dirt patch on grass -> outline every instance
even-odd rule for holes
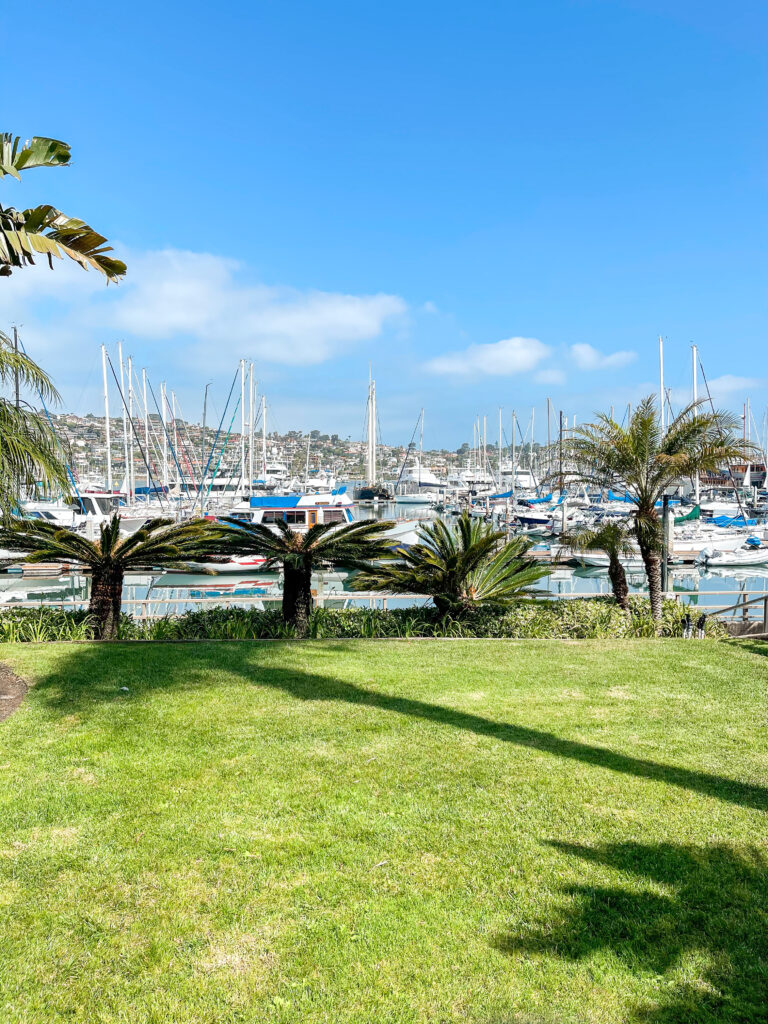
[[[27,685],[8,668],[4,663],[0,662],[0,722],[11,715],[21,704],[27,692]]]

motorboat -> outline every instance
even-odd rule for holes
[[[768,565],[768,546],[763,547],[760,543],[756,545],[746,545],[738,550],[727,551],[712,547],[706,547],[701,550],[697,558],[697,564],[704,564],[707,568],[714,567],[744,567],[764,565]]]

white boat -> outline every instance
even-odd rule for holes
[[[436,492],[430,491],[423,491],[423,492],[400,494],[396,494],[393,499],[395,504],[414,505],[428,505],[439,500],[439,496]]]
[[[584,552],[573,554],[581,564],[588,567],[605,568],[609,568],[610,560],[608,554],[600,551],[593,552]],[[619,560],[625,571],[636,572],[640,572],[644,571],[644,564],[639,553],[637,555],[621,556]]]
[[[122,495],[105,491],[82,492],[49,501],[31,501],[23,503],[21,509],[23,517],[43,520],[70,529],[84,528],[95,532],[96,527],[109,521],[116,511],[121,517],[121,533],[133,533],[152,516],[163,513],[140,508],[136,510],[126,507]]]
[[[218,575],[225,574],[247,574],[259,569],[265,564],[266,558],[260,555],[253,554],[234,558],[231,558],[224,562],[200,562],[190,563],[191,567],[190,571],[195,573],[206,572],[212,572]]]
[[[732,551],[724,551],[716,548],[708,547],[701,550],[697,559],[698,564],[703,564],[707,567],[743,567],[763,565],[768,565],[768,546],[751,546]]]

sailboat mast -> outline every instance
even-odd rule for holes
[[[241,391],[241,465],[240,469],[241,485],[244,483],[246,474],[246,450],[245,427],[245,418],[246,414],[245,409],[245,360],[241,358],[240,363]]]
[[[691,346],[692,350],[692,395],[693,405],[697,407],[698,399],[698,371],[697,362],[698,360],[697,347],[695,344]],[[697,468],[694,478],[694,483],[695,501],[697,505],[700,500],[700,475]]]
[[[375,381],[371,380],[371,428],[370,432],[371,440],[371,484],[375,485],[377,474],[377,421],[376,398],[376,388]]]
[[[151,484],[150,475],[149,419],[147,396],[147,381],[146,368],[142,368],[142,392],[144,411],[144,440],[147,464],[146,469],[147,500],[149,500],[150,488]]]
[[[498,487],[500,491],[502,488],[502,411],[500,406],[499,408],[499,417],[498,421],[499,425],[498,442]]]
[[[487,473],[488,466],[487,455],[487,416],[484,415],[483,420],[483,459],[482,464],[483,476]]]
[[[111,430],[109,410],[106,346],[102,344],[102,360],[105,414],[105,433],[106,455],[107,485],[107,489],[111,495],[113,488],[111,446]]]
[[[659,369],[660,391],[660,423],[662,435],[665,433],[665,402],[664,379],[664,367],[663,340],[661,335],[659,335]]]
[[[254,463],[254,415],[255,395],[254,384],[253,361],[249,366],[249,464],[248,495],[252,492],[253,485]]]
[[[171,390],[172,410],[173,438],[173,451],[174,473],[176,479],[177,485],[181,486],[181,474],[178,451],[178,440],[177,419],[176,400],[175,391]]]
[[[134,464],[133,409],[133,381],[132,358],[130,355],[127,361],[128,391],[128,417],[130,425],[128,437],[128,452],[129,456],[128,471],[128,479],[129,501],[132,501],[135,493],[134,476],[135,469]]]
[[[419,453],[418,486],[421,487],[421,468],[423,456],[423,445],[424,423],[424,407],[421,411],[420,436]]]
[[[162,481],[164,492],[167,491],[169,482],[168,463],[167,417],[166,412],[166,382],[161,382],[160,386],[162,439]]]
[[[129,487],[128,480],[128,443],[127,420],[127,410],[125,393],[124,370],[124,366],[122,352],[122,343],[118,341],[118,357],[120,365],[120,385],[122,412],[123,438],[123,453],[126,482],[126,487]]]
[[[516,472],[516,413],[513,409],[512,416],[512,448],[511,452],[512,470],[512,489],[514,494],[517,485]]]
[[[373,419],[371,405],[371,365],[369,361],[368,370],[368,400],[366,404],[366,482],[370,488],[373,483],[373,459],[371,453],[371,426]]]
[[[262,463],[263,477],[266,484],[267,472],[267,433],[266,410],[266,400],[265,395],[262,395]]]

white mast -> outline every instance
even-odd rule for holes
[[[483,421],[483,458],[482,467],[484,476],[488,471],[487,448],[487,416],[484,414]]]
[[[419,453],[418,486],[421,487],[421,468],[423,456],[423,445],[424,423],[424,407],[421,410],[420,438]]]
[[[535,405],[531,411],[531,425],[530,448],[530,456],[529,463],[532,476],[534,475],[534,465],[533,461],[534,457],[534,449],[535,423]]]
[[[512,464],[512,485],[513,493],[515,492],[517,484],[516,477],[516,413],[513,409],[512,416],[512,450],[511,454]]]
[[[129,498],[132,502],[135,493],[134,472],[135,474],[134,459],[133,414],[133,393],[132,357],[129,356],[127,362],[128,388],[128,410],[129,430],[128,443],[129,461],[128,478]]]
[[[499,409],[499,424],[498,447],[498,489],[502,490],[502,411],[500,406]]]
[[[664,377],[663,339],[659,334],[659,359],[660,381],[660,423],[662,435],[665,433],[665,402]]]
[[[371,380],[371,426],[370,430],[371,458],[371,485],[375,485],[377,473],[377,431],[376,390],[375,381]]]
[[[692,344],[692,399],[695,407],[698,401],[697,362],[697,346]],[[700,476],[697,469],[694,479],[695,502],[698,504],[700,500]]]
[[[240,474],[241,478],[241,487],[244,482],[246,475],[246,466],[245,415],[245,360],[241,358],[240,363],[241,391],[241,468]]]
[[[267,434],[266,411],[266,400],[265,395],[262,395],[262,452],[263,474],[265,482],[267,478]]]
[[[255,400],[253,366],[253,361],[249,366],[249,467],[248,494],[251,494],[253,486],[254,462],[254,404]]]
[[[373,471],[372,464],[373,460],[372,455],[372,381],[371,368],[369,363],[369,378],[367,404],[366,413],[367,413],[366,436],[366,458],[365,467],[366,485],[370,487],[373,483],[372,475]]]
[[[112,494],[113,488],[111,448],[111,431],[109,409],[106,346],[102,344],[102,361],[104,393],[105,419],[106,466],[107,468],[107,490]]]
[[[151,485],[150,480],[150,459],[149,436],[149,416],[147,398],[147,383],[146,368],[142,368],[142,385],[144,412],[144,440],[146,463],[146,481],[148,490],[147,495],[147,500],[149,500],[150,493],[149,489]]]
[[[176,480],[177,486],[181,486],[181,474],[178,453],[178,441],[177,418],[175,391],[172,389],[172,413],[173,435],[173,447],[174,475]]]
[[[164,489],[168,488],[169,481],[168,464],[167,422],[166,409],[166,382],[161,382],[160,388],[161,408],[162,444],[162,484]]]
[[[124,370],[122,351],[122,343],[118,341],[118,355],[120,366],[120,386],[122,413],[123,435],[123,450],[125,473],[125,486],[129,489],[128,448],[127,413],[125,393]]]

